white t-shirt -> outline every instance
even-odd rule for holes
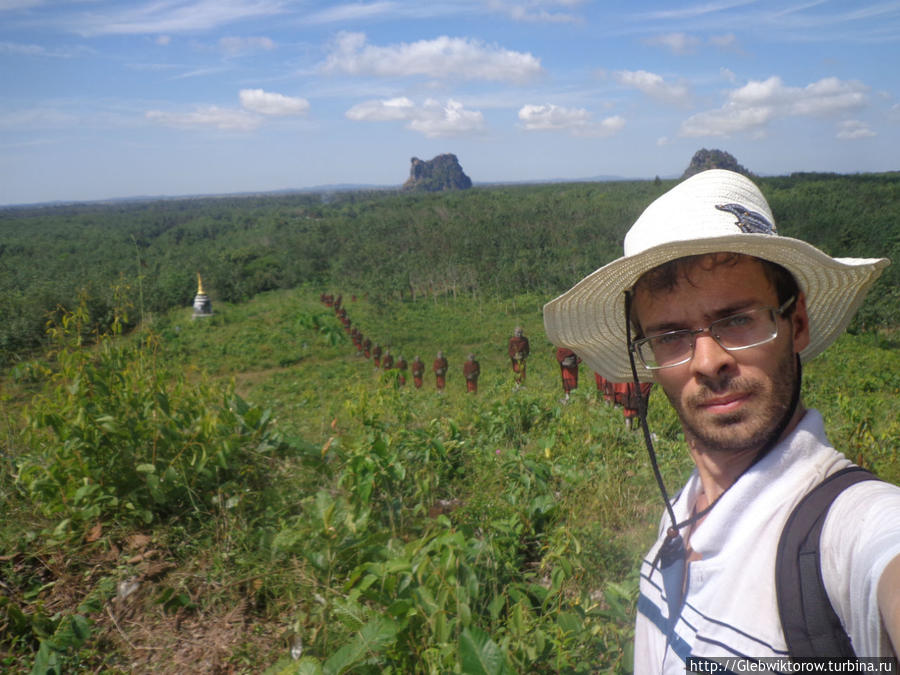
[[[669,673],[683,675],[687,656],[787,657],[787,649],[780,622],[775,591],[775,561],[778,542],[786,519],[802,497],[829,475],[852,464],[828,444],[820,413],[809,409],[795,430],[725,492],[690,538],[690,547],[702,557],[688,566],[685,596],[672,622],[659,565],[652,566],[670,521],[663,517],[659,538],[642,564],[635,639],[635,673]],[[893,656],[880,619],[876,599],[877,583],[886,564],[900,553],[900,487],[877,481],[866,481],[848,488],[835,500],[824,525],[821,545],[823,574],[828,595],[859,656]],[[679,522],[687,519],[702,488],[696,470],[672,505]]]
[[[820,563],[828,597],[851,638],[857,656],[893,656],[889,639],[881,620],[877,603],[878,582],[886,566],[900,551],[900,511],[897,506],[899,487],[879,481],[867,481],[848,488],[835,500],[826,518],[822,533]]]

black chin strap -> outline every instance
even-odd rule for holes
[[[653,471],[671,523],[667,533],[667,540],[673,540],[679,536],[679,530],[691,525],[707,515],[731,486],[724,491],[702,511],[694,513],[690,518],[678,523],[662,478],[647,421],[647,398],[639,396],[639,412],[642,431]],[[792,419],[800,401],[802,370],[800,356],[796,353],[796,377],[794,382],[791,401],[785,413],[780,420],[770,439],[760,450],[751,462],[733,482],[732,486],[752,467],[766,456],[774,447]],[[625,290],[625,315],[627,348],[632,376],[635,388],[639,392],[640,382],[638,377],[631,336],[631,324],[630,320],[632,296],[630,291]]]
[[[670,538],[678,532],[677,520],[666,489],[658,464],[647,421],[647,405],[648,397],[639,396],[639,413],[642,431],[646,447],[648,451],[650,462],[660,491],[671,522],[669,533]],[[625,290],[625,299],[626,344],[632,376],[635,387],[639,388],[639,382],[632,343],[631,326],[631,308],[632,296],[630,290]]]

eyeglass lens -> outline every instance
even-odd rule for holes
[[[696,335],[708,330],[714,339],[725,349],[734,350],[751,347],[774,339],[777,333],[775,310],[770,308],[760,308],[722,318],[710,324],[709,329],[674,331],[645,339],[638,344],[639,355],[647,367],[655,368],[687,362],[692,354]]]

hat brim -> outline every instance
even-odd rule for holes
[[[630,381],[632,377],[626,340],[625,294],[644,273],[666,262],[689,255],[722,252],[733,252],[752,256],[779,264],[792,273],[805,296],[810,323],[810,343],[800,354],[802,361],[808,361],[823,351],[844,331],[871,286],[890,261],[883,258],[833,258],[807,242],[787,237],[740,233],[731,235],[664,243],[631,256],[622,257],[595,271],[568,291],[545,305],[543,310],[546,333],[553,345],[571,347],[592,370],[612,381]],[[637,360],[636,365],[640,381],[652,381],[653,375]]]

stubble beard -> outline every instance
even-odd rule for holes
[[[666,393],[679,417],[686,434],[706,451],[735,453],[742,451],[761,450],[773,442],[784,427],[785,418],[792,413],[791,406],[797,373],[796,357],[789,348],[780,359],[771,382],[771,392],[767,392],[765,382],[745,378],[726,378],[703,387],[700,391],[688,398],[685,404],[675,397]],[[725,394],[732,391],[748,394],[756,400],[753,405],[729,415],[710,416],[702,412],[698,405],[711,398]]]

